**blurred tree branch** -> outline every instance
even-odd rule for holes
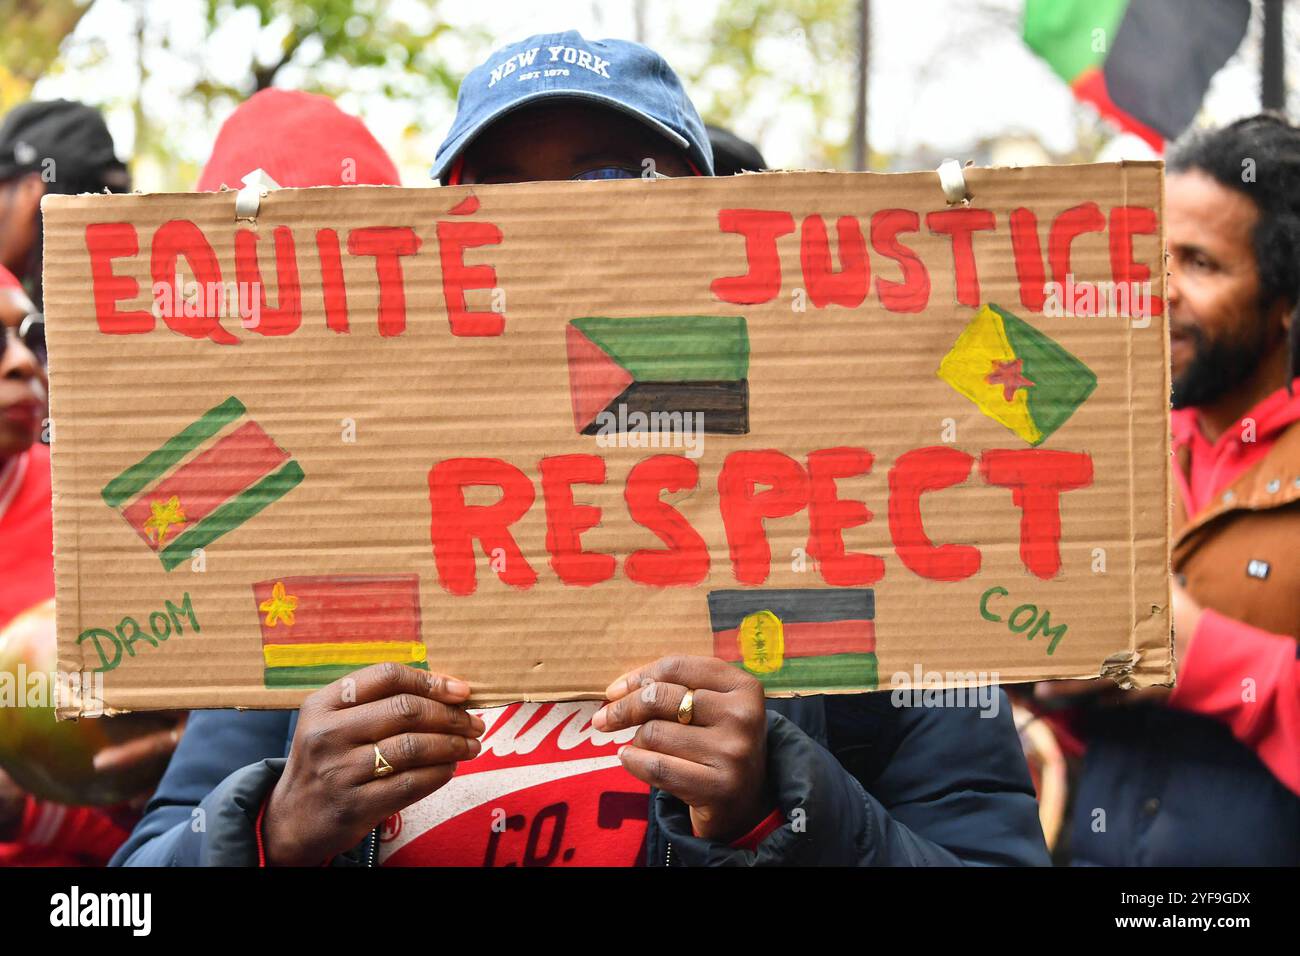
[[[818,164],[841,165],[847,156],[849,143],[843,135],[833,133],[826,127],[844,119],[843,109],[852,105],[851,92],[856,60],[856,0],[722,0],[708,34],[709,54],[703,67],[684,76],[691,90],[713,89],[707,79],[721,72],[728,77],[724,93],[710,93],[700,105],[705,120],[730,128],[751,102],[774,95],[780,102],[798,102],[811,112],[816,128],[809,149]],[[782,66],[776,49],[782,42],[806,46],[809,56],[819,66],[812,78],[791,76]],[[759,120],[760,131],[774,120]]]
[[[391,67],[427,85],[427,91],[455,96],[460,77],[429,51],[437,39],[453,28],[438,16],[437,2],[427,4],[427,27],[413,27],[388,13],[386,4],[372,0],[205,0],[209,28],[214,30],[229,17],[243,11],[254,11],[260,32],[272,37],[277,30],[284,30],[275,59],[265,62],[255,57],[250,64],[246,96],[274,85],[282,70],[291,65],[314,68],[331,62],[356,67]],[[202,95],[227,89],[200,84],[195,91]],[[314,76],[308,87],[327,93],[338,92],[316,83]]]
[[[75,28],[91,5],[90,0],[0,0],[0,114],[29,97],[32,85],[48,70],[57,58],[62,42]]]
[[[98,106],[130,110],[134,121],[133,159],[171,187],[187,188],[193,178],[193,158],[180,164],[174,104],[179,99],[183,116],[209,118],[257,92],[280,83],[336,97],[345,92],[400,97],[407,100],[454,99],[461,76],[440,56],[438,40],[449,32],[470,43],[487,39],[480,28],[453,28],[440,13],[438,0],[430,0],[414,13],[396,14],[381,0],[126,0],[134,49],[108,51],[104,38],[76,29],[94,0],[0,0],[0,114],[30,97],[34,83],[75,63],[78,69],[112,60],[127,80],[86,99]],[[195,13],[204,37],[197,48],[190,47]],[[187,50],[177,49],[175,37],[184,20]]]

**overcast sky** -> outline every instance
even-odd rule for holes
[[[1031,133],[1052,151],[1066,151],[1074,144],[1075,104],[1069,89],[1022,43],[1016,15],[1024,0],[984,0],[984,6],[1007,10],[1008,27],[992,29],[989,15],[960,0],[874,0],[869,132],[875,150],[903,154],[926,145],[958,155],[982,138],[1005,133]],[[168,39],[168,50],[154,42],[148,62],[152,78],[143,95],[150,117],[164,118],[176,152],[199,165],[205,159],[220,119],[184,109],[178,96],[203,70],[232,83],[240,78],[257,36],[252,15],[232,18],[204,45],[201,0],[98,0],[71,38],[64,70],[37,83],[37,97],[65,96],[106,106],[120,153],[130,153],[134,130],[129,104],[136,92],[134,23],[141,3],[148,12],[152,37]],[[485,32],[486,42],[453,35],[439,41],[439,52],[455,69],[464,71],[484,59],[491,49],[534,33],[576,28],[587,36],[635,37],[633,0],[490,0],[447,0],[438,8],[445,19]],[[442,99],[385,97],[377,91],[381,75],[352,71],[336,77],[351,88],[340,100],[345,109],[361,114],[381,141],[396,154],[407,184],[420,185],[425,165],[452,121],[453,105]],[[700,42],[718,6],[717,0],[647,0],[646,40],[676,66],[690,69],[705,53]],[[772,165],[790,168],[809,163],[807,112],[771,96],[745,105],[735,131],[758,142]],[[1215,79],[1205,105],[1205,117],[1220,123],[1259,109],[1258,58],[1253,31],[1244,48]],[[779,38],[761,51],[765,60],[797,80],[819,69],[798,37]],[[428,15],[424,5],[413,0],[396,0],[389,8],[415,24]],[[1141,144],[1129,137],[1111,147],[1112,155],[1149,156]],[[842,134],[847,138],[851,116],[851,77],[844,77]],[[295,86],[308,80],[303,71],[289,67],[277,78],[278,85]],[[1300,4],[1290,3],[1288,36],[1296,38]],[[137,188],[156,188],[152,172],[137,169]],[[274,57],[276,37],[263,34],[263,57]],[[1300,51],[1291,46],[1290,75],[1300,71]]]

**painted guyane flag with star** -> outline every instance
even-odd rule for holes
[[[1086,365],[1045,334],[1006,310],[991,304],[983,307],[971,320],[940,364],[937,375],[986,414],[1035,447],[1044,441],[1065,422],[1091,394],[1097,385],[1096,375]]]

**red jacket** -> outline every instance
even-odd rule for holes
[[[48,447],[37,444],[0,467],[0,629],[18,614],[54,596],[52,542],[50,455]]]
[[[1250,561],[1268,549],[1257,530],[1246,535],[1260,551],[1238,554],[1239,544],[1227,542],[1231,524],[1240,514],[1253,520],[1280,522],[1282,510],[1294,512],[1300,485],[1300,459],[1288,450],[1300,444],[1300,382],[1297,378],[1294,396],[1283,387],[1262,401],[1211,444],[1201,433],[1194,408],[1175,411],[1171,418],[1181,519],[1175,544],[1175,569],[1191,571],[1187,587],[1206,609],[1180,665],[1170,706],[1212,717],[1227,725],[1238,740],[1252,748],[1274,775],[1293,792],[1300,794],[1300,614],[1295,613],[1300,595],[1280,595],[1284,604],[1269,603],[1263,587],[1271,573],[1274,588],[1288,588],[1282,575],[1295,572],[1270,561]],[[1300,556],[1300,538],[1285,556],[1293,566]],[[1277,622],[1268,629],[1237,619],[1246,617]],[[1193,580],[1199,568],[1201,579],[1213,579],[1214,591]]]
[[[44,801],[28,796],[22,824],[14,843],[0,843],[0,866],[105,866],[118,847],[124,843],[130,833],[137,815],[110,809],[70,806]]]

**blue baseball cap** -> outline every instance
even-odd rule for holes
[[[588,40],[573,31],[536,35],[498,50],[465,77],[459,89],[457,112],[450,132],[438,150],[430,175],[444,181],[453,163],[481,132],[506,114],[539,101],[570,99],[605,105],[639,120],[685,152],[703,174],[713,175],[712,151],[705,127],[675,73],[658,53],[638,43],[614,39]]]

